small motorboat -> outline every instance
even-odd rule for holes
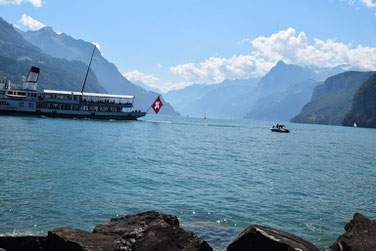
[[[281,125],[277,124],[271,128],[269,129],[273,132],[279,132],[286,133],[290,133],[290,130],[285,127],[285,125]]]

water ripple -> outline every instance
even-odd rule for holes
[[[344,225],[350,220],[355,212],[360,212],[371,218],[376,218],[376,168],[376,130],[368,129],[313,125],[286,124],[293,132],[289,134],[276,134],[269,131],[271,123],[258,121],[241,121],[185,118],[161,116],[147,116],[142,121],[132,122],[13,117],[2,116],[0,126],[0,234],[20,234],[24,233],[43,234],[57,226],[73,227],[91,231],[97,223],[119,216],[153,209],[178,216],[183,228],[193,231],[218,250],[222,250],[243,230],[251,224],[261,224],[290,232],[321,246],[330,245],[343,230]]]

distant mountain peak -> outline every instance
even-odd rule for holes
[[[277,62],[276,66],[283,66],[288,65],[282,60],[281,60]]]
[[[41,27],[40,31],[43,31],[51,33],[56,33],[51,26],[46,26],[42,28]]]

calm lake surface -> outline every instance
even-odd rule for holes
[[[286,124],[292,132],[288,134],[271,133],[269,129],[274,122],[238,120],[221,120],[158,116],[147,116],[140,121],[129,122],[0,116],[0,234],[46,234],[48,230],[61,226],[77,228],[92,231],[96,224],[117,216],[151,210],[178,216],[183,228],[193,231],[206,240],[217,250],[223,250],[243,230],[251,224],[261,224],[290,232],[321,246],[329,245],[344,231],[343,227],[352,217],[355,212],[359,212],[372,219],[376,219],[376,129],[371,129],[299,124]]]

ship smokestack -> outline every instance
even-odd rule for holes
[[[36,91],[37,89],[37,82],[39,77],[40,69],[40,68],[32,66],[27,78],[26,81],[23,82],[23,89],[28,90],[32,90]]]
[[[32,66],[27,78],[27,82],[29,82],[36,83],[38,80],[39,75],[40,71],[40,68]]]

